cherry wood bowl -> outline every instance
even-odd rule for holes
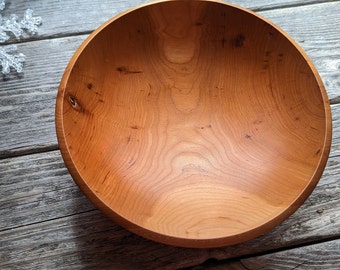
[[[141,6],[111,19],[91,34],[75,53],[66,69],[60,84],[56,106],[56,128],[62,156],[75,181],[94,204],[116,222],[135,233],[158,242],[187,247],[215,247],[243,242],[266,232],[283,221],[299,207],[312,191],[322,175],[329,153],[331,141],[331,114],[327,95],[319,75],[306,55],[290,37],[272,23],[250,11],[217,1],[159,1]]]

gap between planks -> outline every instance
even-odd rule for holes
[[[62,33],[58,33],[50,35],[46,35],[42,36],[35,35],[22,39],[11,39],[5,43],[0,43],[0,46],[4,45],[5,46],[15,44],[23,44],[32,42],[36,41],[40,41],[58,39],[70,37],[74,37],[86,35],[90,35],[94,30],[93,28],[93,30],[83,31],[78,32]]]
[[[192,266],[179,269],[183,270],[201,270],[205,269],[209,267],[227,266],[232,263],[240,263],[244,269],[248,269],[244,264],[243,266],[242,260],[246,260],[264,256],[273,255],[277,253],[288,251],[301,248],[322,244],[338,240],[340,239],[340,235],[332,237],[326,238],[319,241],[315,240],[315,241],[306,242],[302,244],[293,245],[281,247],[267,250],[249,255],[244,255],[220,260],[213,257],[209,258],[203,263],[196,266]],[[214,268],[208,268],[212,270]],[[222,269],[221,267],[217,269]]]
[[[291,8],[297,7],[314,5],[318,4],[322,4],[326,3],[340,1],[338,0],[317,0],[315,1],[307,1],[309,2],[303,1],[299,2],[290,4],[276,5],[278,6],[273,5],[273,6],[259,8],[249,9],[255,12],[267,11],[272,10],[280,9]]]
[[[99,212],[99,210],[98,209],[94,207],[93,209],[88,210],[71,214],[67,215],[65,215],[62,217],[56,217],[44,220],[27,224],[25,224],[8,228],[7,228],[0,230],[0,233],[3,233],[7,231],[12,231],[14,230],[36,225],[43,224],[47,222],[51,222],[56,220],[60,220],[65,218],[69,218],[71,217],[80,215],[93,212]],[[101,233],[103,232],[105,231],[101,231]]]
[[[9,152],[3,151],[2,155],[0,155],[0,160],[3,160],[9,158],[13,158],[18,157],[31,155],[41,153],[46,153],[59,150],[59,146],[57,145],[52,145],[48,146],[44,146],[35,148],[20,150],[11,149]]]

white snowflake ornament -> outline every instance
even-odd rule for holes
[[[27,30],[28,31],[32,34],[35,34],[38,30],[38,26],[41,25],[42,21],[41,17],[33,17],[33,10],[29,9],[28,8],[25,12],[23,19],[20,22],[20,24],[22,28]]]
[[[5,76],[6,75],[10,73],[10,68],[13,68],[16,72],[21,73],[23,72],[23,64],[25,60],[25,58],[24,54],[20,53],[16,54],[10,54],[12,53],[16,51],[17,51],[17,47],[14,43],[13,45],[1,46],[0,49],[0,63],[2,67],[2,72]]]
[[[3,10],[5,7],[5,1],[4,0],[0,0],[0,10]]]
[[[33,12],[31,9],[27,9],[21,21],[18,21],[19,17],[15,14],[11,14],[9,18],[2,17],[0,14],[0,44],[6,41],[11,37],[6,33],[12,33],[18,40],[23,35],[24,31],[34,34],[38,31],[38,26],[41,25],[41,21],[42,23],[41,17],[33,17]]]
[[[2,26],[3,22],[2,16],[0,14],[0,43],[1,43],[7,40],[9,37],[6,33],[6,32],[2,30]]]
[[[21,25],[17,20],[18,20],[18,16],[14,14],[13,14],[8,18],[4,18],[0,17],[0,36],[4,38],[2,39],[0,39],[0,42],[4,42],[8,40],[11,37],[5,33],[7,32],[11,32],[17,39],[19,39],[23,32]]]
[[[14,14],[10,15],[8,19],[0,15],[0,45],[10,39],[10,33],[18,39],[26,32],[31,34],[35,34],[38,30],[38,26],[42,23],[41,17],[33,17],[33,12],[31,9],[27,9],[24,14],[23,18],[19,21],[18,15]],[[17,50],[17,45],[9,45],[7,46],[0,46],[0,67],[2,67],[2,73],[5,75],[10,74],[11,68],[20,74],[23,70],[23,64],[25,60],[24,54],[20,53],[14,54]],[[3,10],[5,7],[5,0],[0,0],[0,10]]]

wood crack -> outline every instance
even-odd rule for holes
[[[302,1],[297,3],[287,4],[280,5],[274,6],[276,5],[265,7],[261,7],[250,9],[255,12],[265,11],[269,11],[278,9],[282,9],[298,7],[314,5],[328,3],[332,2],[333,3],[336,1],[328,0],[324,1],[320,0],[315,0],[317,1],[312,1],[306,2]]]
[[[0,151],[0,160],[11,158],[19,157],[29,155],[41,153],[45,153],[54,151],[59,150],[59,149],[58,145],[52,144],[54,145],[37,147],[26,149],[12,149],[7,151],[5,150]]]

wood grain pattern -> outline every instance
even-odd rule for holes
[[[19,44],[19,49],[27,56],[24,77],[11,76],[9,80],[1,81],[0,102],[0,138],[0,158],[45,150],[57,149],[57,143],[54,124],[54,107],[57,88],[63,71],[72,55],[76,49],[87,36],[82,34],[81,36],[60,38],[30,42]],[[338,75],[338,61],[340,37],[335,30],[340,28],[338,17],[340,13],[340,7],[334,3],[328,3],[302,7],[281,9],[277,13],[273,10],[262,14],[267,17],[287,31],[307,52],[315,64],[325,84],[331,102],[336,103],[340,101],[339,90],[340,80]],[[295,10],[307,17],[313,16],[315,20],[297,20]],[[50,17],[45,13],[41,13],[42,17]],[[308,29],[315,29],[311,34]],[[328,34],[330,30],[334,34]]]
[[[307,246],[302,248],[284,251],[276,254],[272,254],[267,256],[263,256],[259,258],[251,259],[242,261],[242,264],[248,269],[262,269],[267,266],[270,266],[277,269],[292,269],[296,268],[301,269],[336,269],[336,265],[340,266],[340,256],[339,252],[340,246],[340,240],[335,240],[315,245]],[[306,254],[302,259],[301,254]]]
[[[220,3],[178,1],[149,5],[110,22],[90,36],[73,57],[63,77],[57,99],[57,133],[62,153],[73,177],[90,199],[109,216],[134,232],[157,241],[181,246],[204,247],[233,244],[250,239],[269,230],[295,211],[311,192],[320,177],[329,153],[331,134],[330,106],[320,79],[309,62],[289,39],[271,25],[250,13]]]
[[[80,33],[89,33],[113,16],[122,11],[147,1],[144,0],[132,0],[128,1],[120,0],[96,0],[84,2],[80,0],[70,1],[55,1],[51,0],[43,1],[33,1],[17,0],[12,2],[7,1],[6,8],[1,13],[4,17],[8,17],[14,13],[21,17],[28,8],[33,10],[35,16],[41,16],[43,20],[41,25],[37,34],[33,36],[26,35],[20,40],[32,40],[58,37],[76,35]],[[13,37],[10,42],[16,42],[15,38]],[[84,14],[88,15],[84,18]]]
[[[95,209],[93,205],[87,201],[72,180],[60,156],[59,151],[54,151],[44,154],[28,155],[18,158],[5,159],[0,161],[0,176],[1,182],[0,187],[0,207],[1,211],[0,224],[0,230],[6,230],[54,219]]]
[[[24,43],[19,45],[19,50],[26,55],[25,73],[23,77],[19,77],[14,74],[10,77],[1,82],[0,101],[0,157],[3,157],[20,154],[24,154],[34,149],[57,149],[57,144],[55,132],[54,114],[57,86],[68,61],[83,39],[78,37],[76,38],[68,38],[47,40]]]

